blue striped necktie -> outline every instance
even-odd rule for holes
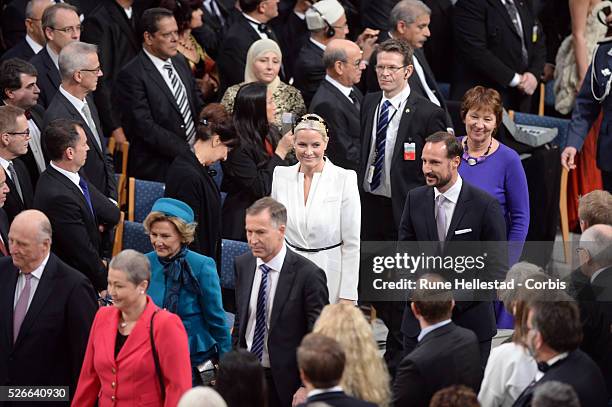
[[[258,357],[259,361],[262,361],[265,337],[267,328],[266,321],[266,311],[268,287],[269,282],[268,278],[271,268],[264,264],[259,266],[262,272],[261,282],[259,288],[256,307],[256,318],[255,329],[251,351],[254,354]]]
[[[376,142],[374,164],[374,170],[372,180],[370,184],[370,191],[373,192],[381,185],[381,180],[383,173],[385,158],[386,134],[389,123],[389,108],[391,104],[389,100],[386,100],[382,105],[378,118],[376,130]]]
[[[190,107],[186,92],[173,68],[171,64],[167,63],[163,66],[167,71],[172,87],[172,92],[184,121],[185,129],[185,133],[187,137],[187,142],[191,145],[193,144],[196,131],[190,108]]]

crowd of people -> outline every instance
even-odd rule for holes
[[[518,406],[612,406],[612,96],[612,3],[606,0],[237,0],[3,0],[0,11],[0,386],[66,388],[65,396],[44,400],[50,406],[282,407],[295,406]],[[556,113],[571,119],[566,140],[543,147],[555,153],[555,168],[595,167],[602,187],[579,197],[576,259],[567,275],[557,275],[549,259],[536,265],[525,254],[535,226],[533,185],[543,175],[528,171],[524,160],[529,147],[513,139],[505,110],[535,112],[540,83],[555,81]],[[445,266],[419,269],[412,279],[418,283],[398,296],[387,290],[371,296],[372,269],[368,266],[373,241],[383,248],[414,244],[442,258],[486,252],[483,269],[464,272]],[[156,200],[141,226],[150,240],[150,252],[112,249],[123,208],[117,173],[122,164],[108,147],[114,145],[129,143],[126,176],[164,183],[164,196]],[[233,287],[220,287],[224,239],[248,243],[248,252],[233,258]],[[456,289],[457,279],[496,283],[501,289]],[[492,346],[499,327],[514,329],[510,340]],[[39,402],[9,396],[0,399],[0,407]],[[372,328],[381,322],[387,333],[382,347]],[[544,210],[557,212],[558,197]]]

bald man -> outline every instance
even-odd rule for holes
[[[328,43],[322,58],[326,69],[326,76],[316,92],[310,105],[310,112],[318,114],[325,119],[329,129],[330,140],[327,150],[327,155],[334,164],[357,171],[359,167],[360,152],[360,111],[363,95],[355,85],[360,82],[362,72],[365,68],[365,64],[362,58],[362,52],[358,45],[351,41],[343,39],[334,39]]]
[[[50,221],[42,212],[35,210],[25,210],[15,217],[9,232],[9,243],[12,256],[0,258],[0,343],[0,386],[10,385],[15,386],[70,386],[71,394],[76,388],[92,322],[97,309],[96,294],[89,280],[81,273],[65,264],[51,252],[52,231]],[[45,405],[67,405],[50,402]]]

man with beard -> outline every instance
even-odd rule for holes
[[[450,253],[451,242],[497,242],[506,240],[505,221],[498,201],[487,193],[463,181],[458,172],[463,150],[455,136],[445,132],[437,132],[426,138],[421,157],[422,161],[422,169],[427,185],[416,188],[408,192],[399,229],[399,241],[443,241],[443,256]],[[491,340],[496,333],[496,324],[492,301],[457,301],[451,318],[457,325],[474,331],[479,341],[481,360],[481,364],[484,370],[491,346]],[[496,244],[482,252],[488,252],[485,270],[486,276],[476,276],[488,280],[503,280],[507,267],[507,262],[502,245]],[[419,324],[408,304],[405,309],[401,329],[404,339],[404,351],[409,352],[416,346],[420,330]]]

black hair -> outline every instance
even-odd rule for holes
[[[266,384],[264,370],[258,359],[254,354],[243,349],[238,349],[224,354],[220,361],[219,368],[215,385],[215,389],[223,398],[229,407],[263,407],[267,405],[266,401],[267,395]]]
[[[144,33],[147,32],[152,35],[156,33],[159,29],[158,24],[159,20],[166,18],[175,18],[172,12],[165,8],[157,7],[155,8],[151,8],[144,11],[139,21],[138,26],[138,30],[137,34],[141,41],[144,41]]]
[[[67,119],[56,119],[49,123],[45,129],[42,137],[49,159],[53,161],[60,161],[63,157],[65,150],[69,147],[75,147],[77,142],[79,139],[79,134],[77,130],[77,126],[80,126],[79,122]]]
[[[263,151],[265,144],[266,137],[275,149],[278,141],[271,133],[271,126],[267,118],[267,95],[268,89],[266,84],[259,82],[251,82],[240,87],[237,93],[234,104],[233,119],[236,131],[242,142],[246,144],[250,143],[260,147]]]
[[[18,58],[12,58],[7,60],[6,60],[0,64],[0,87],[1,97],[3,98],[7,97],[6,92],[9,90],[15,90],[21,88],[22,85],[21,80],[21,74],[36,76],[38,75],[36,68],[30,63]]]
[[[240,140],[237,134],[233,123],[231,117],[227,112],[223,105],[219,103],[209,103],[202,111],[196,127],[196,134],[195,139],[205,141],[211,139],[214,135],[218,135],[221,142],[231,148],[235,148],[240,144]]]

